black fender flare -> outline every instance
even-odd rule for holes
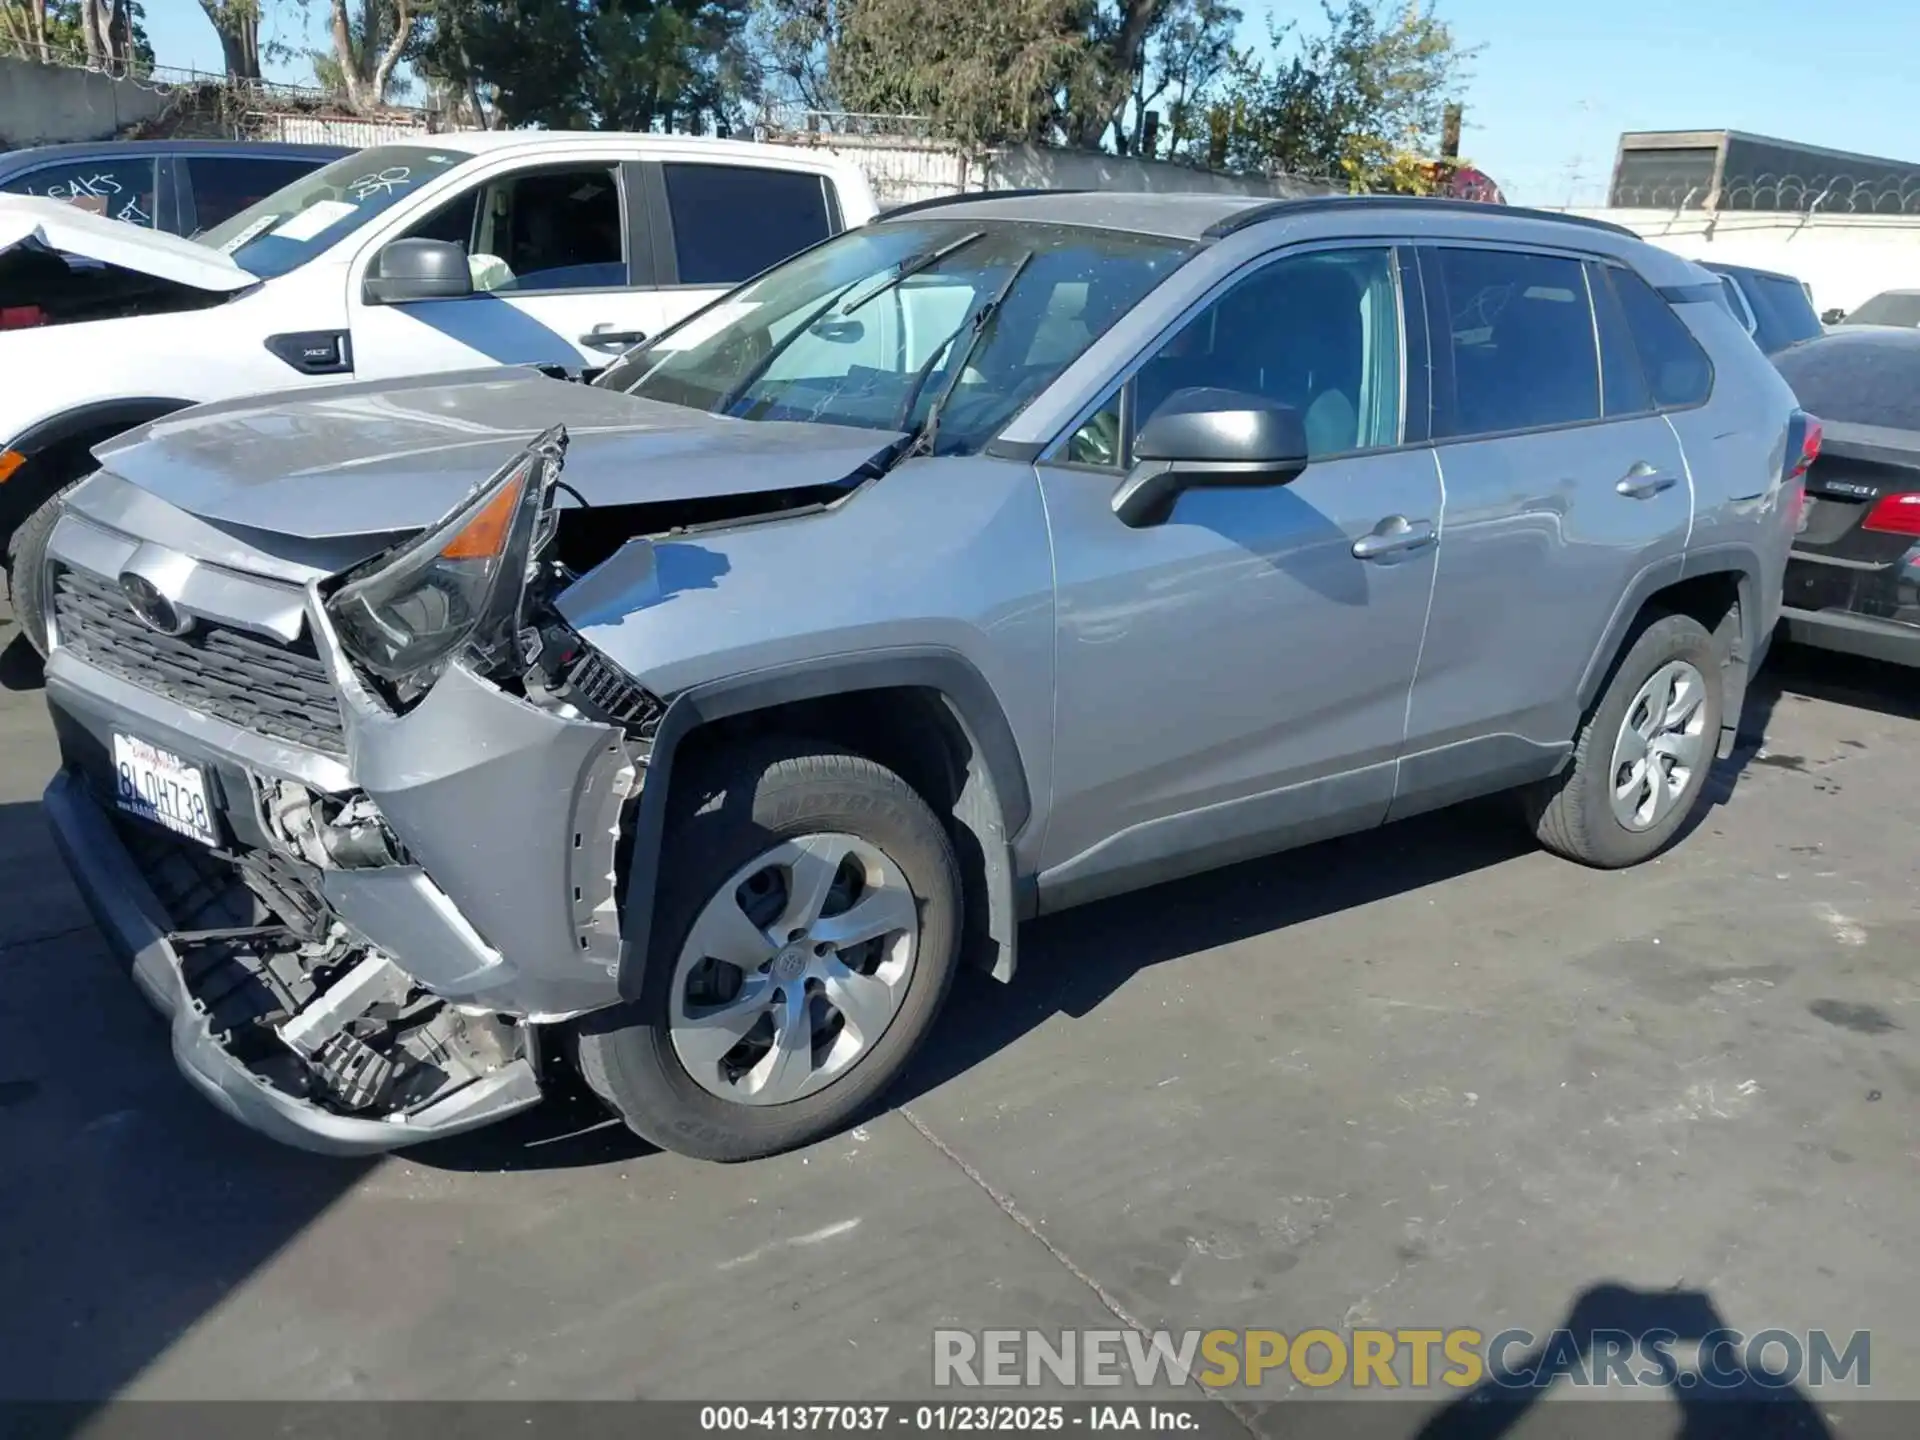
[[[980,842],[987,894],[984,926],[993,948],[978,961],[1001,980],[1012,978],[1020,912],[1010,844],[1031,816],[1031,796],[1017,740],[990,683],[964,655],[945,647],[904,647],[798,662],[693,686],[673,697],[663,714],[646,760],[644,781],[631,825],[620,907],[625,931],[618,982],[623,999],[638,998],[648,960],[655,894],[676,751],[684,738],[701,725],[785,704],[883,689],[915,688],[933,691],[945,702],[973,752],[966,791],[953,815]]]
[[[1637,617],[1655,595],[1677,583],[1716,574],[1732,574],[1736,580],[1741,624],[1740,644],[1729,666],[1733,692],[1726,695],[1719,755],[1725,759],[1737,732],[1748,683],[1764,658],[1771,632],[1762,629],[1761,599],[1765,562],[1752,546],[1735,542],[1702,547],[1664,558],[1645,567],[1625,590],[1582,674],[1578,692],[1578,712],[1584,716],[1596,702],[1624,648],[1627,637]]]
[[[77,437],[94,434],[103,440],[200,402],[172,397],[139,396],[89,402],[40,420],[15,437],[0,444],[0,450],[18,453],[26,461],[7,482],[0,482],[0,537],[7,535],[58,487],[57,477],[44,479],[35,475],[32,462],[37,455]]]

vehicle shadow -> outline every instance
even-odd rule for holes
[[[962,974],[936,1030],[887,1100],[892,1105],[906,1104],[985,1060],[1057,1014],[1077,1019],[1090,1015],[1142,969],[1442,882],[1511,860],[1537,848],[1511,797],[1493,797],[1413,818],[1374,832],[1332,840],[1041,918],[1021,929],[1019,970],[1009,987],[972,971]]]
[[[44,688],[44,664],[23,634],[9,621],[0,622],[0,689],[12,691],[36,691]]]
[[[1609,1400],[1555,1404],[1553,1424],[1528,1430],[1560,1436],[1662,1435],[1678,1440],[1769,1440],[1773,1437],[1829,1437],[1833,1433],[1794,1373],[1757,1368],[1778,1346],[1759,1354],[1751,1340],[1743,1347],[1730,1342],[1731,1330],[1708,1293],[1690,1290],[1647,1291],[1616,1283],[1599,1283],[1579,1294],[1563,1322],[1515,1360],[1490,1336],[1488,1362],[1500,1370],[1432,1415],[1416,1433],[1416,1440],[1495,1440],[1520,1428],[1550,1389],[1598,1388],[1613,1381]],[[1671,1410],[1629,1397],[1646,1385],[1662,1388],[1680,1411],[1675,1427]],[[1672,1351],[1698,1351],[1698,1359],[1684,1366]],[[1659,1346],[1640,1348],[1649,1337],[1657,1337]]]
[[[0,1050],[0,1235],[0,1411],[15,1401],[101,1402],[117,1393],[259,1269],[296,1242],[368,1170],[368,1162],[314,1156],[272,1143],[237,1126],[174,1074],[166,1028],[107,950],[60,864],[38,803],[18,802],[0,808]]]

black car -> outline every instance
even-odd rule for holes
[[[1806,481],[1807,505],[1786,573],[1783,616],[1790,638],[1814,646],[1911,665],[1920,665],[1920,330],[1849,325],[1786,349],[1773,361],[1822,428]]]
[[[57,198],[132,223],[187,236],[211,227],[319,166],[353,152],[353,147],[224,141],[168,140],[164,141],[119,141],[37,147],[0,154],[0,192]]]
[[[1720,274],[1730,308],[1766,354],[1773,355],[1798,342],[1821,335],[1824,328],[1805,283],[1792,276],[1751,267],[1713,262],[1702,262],[1705,268]]]

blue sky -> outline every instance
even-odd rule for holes
[[[1920,163],[1920,131],[1912,124],[1919,87],[1920,7],[1909,0],[1839,0],[1819,8],[1795,0],[1437,0],[1463,45],[1481,46],[1468,94],[1463,153],[1501,182],[1511,200],[1536,203],[1599,203],[1621,131],[1634,129],[1737,129]],[[147,26],[161,64],[218,71],[221,51],[196,0],[146,0]],[[309,45],[319,43],[325,0],[310,0],[305,17],[293,0],[265,0],[268,19],[262,39]],[[1316,18],[1316,0],[1242,0],[1248,41],[1264,35],[1264,13]],[[311,77],[302,61],[276,77],[303,82]]]

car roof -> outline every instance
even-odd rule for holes
[[[47,163],[168,154],[217,154],[266,158],[330,160],[352,154],[357,147],[336,145],[232,140],[145,140],[60,143],[0,153],[0,174],[11,174]]]
[[[421,134],[419,138],[382,141],[380,145],[417,144],[477,155],[518,148],[630,148],[637,143],[661,153],[703,154],[758,159],[791,165],[801,156],[811,163],[843,167],[848,163],[828,151],[807,146],[769,144],[712,137],[650,132],[508,130],[452,130]]]
[[[1414,214],[1439,212],[1474,215],[1491,223],[1520,220],[1544,220],[1638,238],[1623,227],[1585,217],[1479,202],[1432,197],[1326,195],[1277,198],[1206,192],[1151,193],[1090,191],[1022,190],[944,197],[897,207],[879,216],[879,222],[930,212],[957,219],[988,218],[1122,230],[1198,242],[1213,239],[1251,225],[1318,214],[1402,209]]]
[[[1697,262],[1705,268],[1723,274],[1751,276],[1785,281],[1797,285],[1803,283],[1796,277],[1787,273],[1751,266],[1735,264],[1726,262],[1702,260]]]

